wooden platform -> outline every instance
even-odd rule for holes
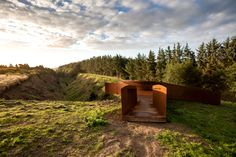
[[[143,91],[138,93],[138,103],[128,115],[124,115],[123,118],[124,120],[138,122],[166,122],[166,117],[162,116],[160,116],[156,108],[152,106],[154,105],[152,104],[153,100],[153,96],[151,91]]]

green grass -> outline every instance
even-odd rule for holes
[[[175,101],[168,104],[167,112],[167,116],[170,122],[181,123],[187,126],[192,129],[195,135],[202,138],[202,142],[195,143],[191,143],[191,140],[178,133],[169,131],[165,131],[157,136],[157,138],[162,144],[167,145],[170,151],[170,156],[236,156],[236,103],[222,102],[222,105],[218,106],[209,105],[191,102]],[[207,143],[207,146],[201,143]]]
[[[101,111],[101,109],[96,109],[98,110],[92,110],[87,112],[84,117],[83,116],[85,122],[88,127],[102,126],[107,124],[108,123],[103,117],[105,113],[106,112]]]
[[[102,126],[108,123],[104,116],[105,114],[114,112],[120,108],[120,105],[114,102],[80,102],[46,101],[28,101],[0,100],[0,156],[56,156],[67,153],[62,151],[69,148],[72,150],[76,150],[79,155],[88,154],[95,152],[102,147],[101,141],[99,141],[99,137],[102,132]]]
[[[199,156],[206,156],[213,155],[214,157],[214,152],[210,147],[206,146],[205,147],[203,142],[190,141],[196,136],[184,136],[184,135],[180,133],[175,131],[166,130],[164,131],[163,131],[159,134],[156,135],[156,139],[162,144],[160,145],[167,145],[170,150],[167,155],[170,156],[181,157],[185,157],[190,156],[188,157],[194,156],[192,157]]]
[[[65,89],[65,94],[66,100],[79,101],[87,101],[98,100],[111,99],[115,97],[107,94],[105,94],[105,88],[104,86],[106,82],[118,82],[119,80],[118,78],[100,75],[92,74],[79,74],[76,79],[69,84]]]
[[[120,108],[120,104],[114,101],[90,101],[93,100],[103,100],[111,97],[104,92],[104,86],[105,82],[115,82],[120,81],[116,78],[92,74],[79,74],[76,80],[66,79],[61,81],[65,88],[65,96],[67,100],[73,100],[75,101],[37,101],[7,100],[0,100],[0,156],[65,156],[69,154],[72,156],[94,156],[98,152],[104,148],[106,144],[103,138],[106,130],[104,126],[109,125],[108,120],[104,117],[108,113],[112,113]],[[192,130],[188,133],[164,129],[155,136],[157,140],[163,147],[168,147],[167,156],[191,156],[195,157],[202,156],[209,156],[213,157],[217,156],[236,156],[236,103],[226,102],[222,102],[222,105],[218,106],[209,105],[191,102],[175,101],[167,103],[167,117],[173,126],[177,123],[183,124]],[[133,149],[129,149],[124,147],[115,153],[115,156],[135,156]],[[152,137],[147,136],[145,140],[150,141]],[[113,130],[114,137],[117,133],[116,130]],[[91,102],[80,102],[74,100],[88,101]]]

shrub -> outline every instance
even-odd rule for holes
[[[181,85],[187,85],[198,86],[200,82],[201,74],[200,70],[189,61],[186,61],[182,63],[178,63],[172,64],[174,63],[169,63],[166,68],[166,71],[164,77],[164,82],[166,82]]]
[[[236,98],[236,63],[232,64],[234,65],[229,66],[226,70],[227,81],[227,85],[230,91],[230,92],[234,93],[234,97]]]
[[[92,127],[103,126],[107,124],[108,122],[103,118],[104,112],[103,112],[99,110],[93,110],[91,111],[90,111],[85,114],[86,116],[84,118],[85,123],[88,127]]]

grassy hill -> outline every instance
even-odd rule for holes
[[[60,84],[59,79],[55,71],[54,71],[50,69],[40,68],[42,69],[37,69],[37,71],[34,70],[33,72],[29,70],[28,70],[26,74],[18,74],[21,76],[27,78],[23,81],[19,82],[19,80],[16,74],[8,74],[8,77],[11,76],[10,78],[15,81],[11,84],[9,80],[6,84],[9,88],[3,92],[2,91],[1,97],[7,99],[16,99],[37,100],[63,100],[64,98]]]
[[[22,83],[22,82],[27,80],[28,78],[29,80],[29,76],[25,74],[0,74],[0,95],[6,90],[17,85]]]
[[[118,82],[119,80],[118,78],[100,75],[92,74],[78,74],[78,75],[75,80],[70,83],[66,88],[65,86],[65,99],[68,100],[86,101],[97,100],[102,100],[110,98],[112,96],[105,94],[105,90],[104,88],[105,82]]]
[[[99,75],[91,74],[79,74],[75,75],[67,74],[70,72],[60,70],[56,72],[50,69],[43,68],[29,69],[24,69],[24,71],[20,70],[20,71],[16,73],[17,68],[5,68],[5,73],[0,75],[0,97],[7,99],[15,99],[38,100],[68,100],[73,101],[77,100],[83,101],[102,100],[112,98],[110,95],[105,94],[104,87],[105,82],[116,82],[120,80],[118,78]]]
[[[137,123],[123,122],[121,119],[121,107],[119,99],[105,94],[104,87],[104,82],[118,82],[118,78],[92,74],[78,74],[77,77],[73,76],[58,74],[50,70],[43,70],[39,73],[31,74],[28,79],[9,89],[3,93],[4,97],[11,100],[0,99],[0,156],[74,156],[172,156],[208,156],[212,157],[219,156],[236,156],[236,103],[224,102],[219,106],[209,105],[191,102],[175,101],[169,101],[167,111],[168,123],[162,124],[158,123]],[[50,99],[55,101],[38,101],[34,99],[42,100]],[[5,84],[11,84],[10,78],[8,83],[6,78]],[[18,100],[16,99],[32,99],[30,100]]]

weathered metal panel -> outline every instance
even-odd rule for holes
[[[165,86],[159,85],[155,85],[152,87],[153,91],[153,104],[157,109],[158,112],[160,116],[162,116],[166,117],[166,113],[167,97],[167,88]]]
[[[135,86],[132,86],[128,85],[122,88],[121,89],[121,93],[122,109],[122,115],[126,115],[127,114],[133,109],[136,104],[137,106],[137,90]]]

